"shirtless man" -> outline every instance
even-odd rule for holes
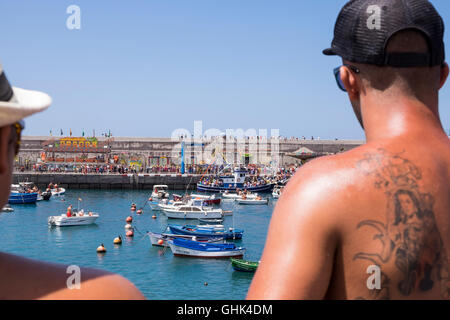
[[[143,296],[136,287],[123,277],[107,272],[93,269],[81,268],[81,280],[80,289],[69,289],[67,283],[72,273],[66,273],[69,266],[42,262],[0,252],[0,299],[138,299],[143,299]],[[12,178],[13,161],[19,150],[20,142],[20,133],[24,126],[20,119],[45,109],[50,105],[51,101],[50,97],[43,93],[11,87],[0,64],[0,208],[4,207],[8,200]]]
[[[332,48],[324,51],[325,55],[339,55],[344,64],[336,70],[336,78],[340,87],[347,92],[354,111],[366,134],[366,144],[347,152],[314,160],[301,168],[286,187],[274,212],[261,262],[248,293],[247,299],[448,299],[450,295],[449,257],[450,251],[450,142],[441,124],[438,109],[438,93],[447,79],[449,68],[444,60],[443,21],[432,5],[426,0],[358,0],[349,2],[343,9],[337,20]]]

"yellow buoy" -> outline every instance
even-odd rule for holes
[[[102,243],[97,249],[97,252],[100,253],[105,253],[106,251],[106,249]]]
[[[122,244],[122,240],[120,236],[116,237],[114,240],[114,244]]]

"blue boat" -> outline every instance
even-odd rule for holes
[[[188,235],[200,237],[222,237],[226,239],[231,239],[235,240],[238,239],[242,239],[243,234],[244,230],[240,229],[236,229],[230,228],[227,230],[222,226],[218,227],[206,225],[194,226],[196,225],[183,225],[185,226],[169,224],[168,227],[171,233],[175,234],[184,235]]]
[[[232,192],[236,192],[237,189],[243,190],[247,190],[249,192],[271,192],[276,184],[274,183],[265,183],[260,185],[252,186],[246,186],[245,183],[246,178],[248,175],[247,169],[243,168],[235,168],[233,175],[222,176],[218,176],[214,179],[220,182],[218,185],[204,184],[201,180],[197,185],[197,190],[204,192],[223,192],[227,191]]]
[[[9,197],[9,204],[31,204],[36,203],[38,195],[39,194],[35,192],[33,193],[28,193],[12,192]]]
[[[182,239],[174,238],[173,240],[169,240],[168,243],[172,251],[175,256],[187,256],[191,257],[212,258],[242,257],[246,249],[242,247],[238,247],[233,243],[226,243],[222,244],[216,243],[207,243]]]

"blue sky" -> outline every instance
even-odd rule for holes
[[[340,64],[339,58],[322,56],[321,51],[331,43],[334,24],[339,10],[346,1],[330,0],[309,1],[301,0],[148,0],[136,1],[41,0],[37,1],[3,0],[0,5],[0,24],[2,35],[0,58],[9,79],[16,86],[45,91],[53,97],[53,106],[45,112],[28,118],[25,135],[49,135],[49,130],[58,135],[61,127],[66,135],[71,128],[74,135],[81,135],[83,130],[88,134],[111,131],[116,136],[168,137],[176,128],[185,128],[193,132],[194,120],[203,120],[203,129],[280,129],[280,135],[349,139],[364,139],[364,134],[353,114],[345,94],[338,90],[332,75],[332,69]],[[74,4],[81,8],[81,30],[70,30],[66,27],[67,7]],[[444,127],[450,130],[450,90],[448,86],[441,91],[441,116]],[[448,25],[450,19],[450,0],[433,0],[434,4]],[[446,44],[450,40],[446,32]]]

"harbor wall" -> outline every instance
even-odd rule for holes
[[[35,183],[41,189],[46,188],[51,182],[56,183],[60,186],[67,189],[128,189],[143,190],[152,189],[154,185],[160,184],[167,185],[172,190],[184,190],[188,189],[192,190],[196,190],[196,184],[200,179],[202,175],[194,175],[166,174],[162,175],[154,174],[127,174],[123,175],[115,174],[89,174],[67,173],[13,173],[13,183],[26,182],[26,181]]]

